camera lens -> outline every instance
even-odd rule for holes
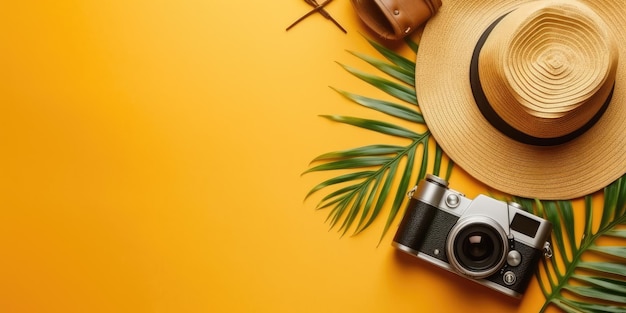
[[[498,235],[492,228],[481,225],[476,225],[465,228],[458,236],[455,242],[455,251],[461,264],[466,268],[476,271],[481,271],[493,267],[502,255],[501,245],[496,242],[499,242]]]
[[[465,221],[464,223],[458,224],[454,227],[449,235],[448,246],[451,266],[452,264],[459,272],[475,278],[483,278],[491,275],[497,271],[503,265],[507,251],[507,239],[503,231],[497,224],[480,221]]]

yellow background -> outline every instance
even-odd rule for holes
[[[382,219],[361,235],[343,237],[324,223],[327,211],[314,211],[318,196],[302,201],[309,189],[334,173],[302,174],[311,159],[321,153],[375,143],[400,143],[391,139],[319,118],[318,114],[342,114],[366,117],[381,117],[345,100],[327,86],[372,96],[385,96],[342,70],[335,61],[368,70],[372,69],[345,51],[350,50],[376,55],[362,35],[372,36],[357,19],[348,0],[336,0],[326,8],[348,31],[347,36],[318,14],[310,17],[287,33],[284,28],[311,8],[302,1],[114,0],[108,1],[4,1],[0,9],[0,312],[536,312],[544,301],[535,282],[520,303],[396,251],[389,245],[399,218],[378,247]],[[471,197],[484,190],[457,168],[450,183]]]

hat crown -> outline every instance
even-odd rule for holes
[[[484,43],[479,58],[480,83],[489,103],[499,118],[515,129],[530,136],[540,138],[555,138],[567,136],[581,129],[602,112],[610,97],[615,79],[619,52],[610,30],[599,16],[582,3],[556,0],[530,2],[511,11],[496,24]]]

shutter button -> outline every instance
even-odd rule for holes
[[[448,207],[452,208],[456,208],[460,203],[460,198],[458,195],[454,194],[451,194],[447,196],[445,202]]]

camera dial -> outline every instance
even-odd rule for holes
[[[431,174],[427,174],[425,177],[426,182],[427,181],[435,184],[438,185],[443,188],[447,188],[449,183],[445,180],[437,176]]]

